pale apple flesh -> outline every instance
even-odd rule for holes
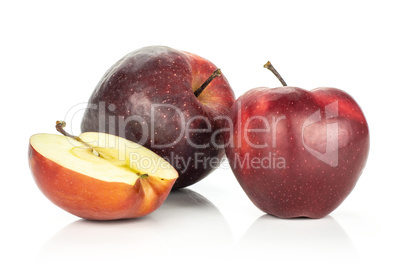
[[[139,217],[147,215],[159,207],[165,200],[178,176],[177,171],[168,163],[156,154],[142,146],[113,135],[98,133],[82,133],[79,138],[94,147],[90,148],[72,138],[53,134],[39,134],[31,136],[29,150],[29,163],[34,178],[39,188],[54,204],[79,217],[94,220],[108,220]],[[93,148],[99,155],[94,154]]]

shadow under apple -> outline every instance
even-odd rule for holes
[[[63,228],[46,242],[39,253],[38,260],[43,264],[62,261],[74,262],[80,260],[100,262],[104,263],[108,261],[114,262],[128,258],[139,261],[152,257],[154,262],[161,262],[174,256],[180,255],[184,252],[190,253],[228,245],[234,242],[233,236],[227,223],[221,213],[211,202],[201,195],[189,189],[184,189],[171,193],[160,208],[146,217],[128,220],[120,220],[104,222],[78,220]]]
[[[283,263],[305,263],[324,263],[327,265],[345,263],[351,264],[359,262],[358,255],[353,243],[340,224],[330,216],[319,219],[298,218],[292,219],[282,219],[269,215],[263,215],[255,221],[239,241],[239,249],[248,251],[251,254],[262,256],[271,262]]]

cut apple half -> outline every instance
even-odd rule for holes
[[[29,156],[29,162],[35,181],[43,193],[56,205],[77,216],[88,219],[99,220],[108,220],[139,217],[149,214],[160,206],[165,200],[178,176],[177,172],[167,161],[143,146],[114,135],[90,132],[81,134],[78,138],[52,134],[37,134],[30,137]]]

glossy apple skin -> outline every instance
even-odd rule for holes
[[[279,88],[258,88],[250,90],[240,97],[233,106],[229,115],[233,122],[233,131],[225,133],[225,142],[232,142],[225,150],[232,169],[239,183],[253,203],[264,212],[283,218],[303,217],[316,218],[324,217],[337,208],[353,189],[366,163],[369,150],[369,132],[367,122],[359,106],[347,93],[335,88],[319,88],[309,91],[294,87],[283,87]],[[333,146],[328,148],[328,152],[333,152],[332,159],[324,161],[317,153],[325,154],[327,149],[327,139]],[[322,118],[311,124],[305,124],[315,116]],[[249,162],[266,159],[254,165]],[[248,164],[240,166],[248,156]],[[274,166],[273,155],[277,159]],[[315,156],[311,150],[317,151]]]
[[[72,214],[85,219],[92,220],[111,220],[142,217],[154,211],[163,203],[170,192],[175,180],[163,180],[150,176],[145,179],[138,179],[134,185],[116,182],[107,182],[90,177],[71,170],[60,165],[46,158],[39,153],[29,144],[29,165],[35,181],[37,185],[44,195],[56,205]]]
[[[197,182],[205,177],[216,167],[216,161],[221,159],[224,154],[223,134],[218,132],[224,125],[226,121],[218,116],[225,116],[234,102],[234,94],[227,80],[223,75],[214,79],[197,99],[193,92],[200,87],[217,68],[214,64],[196,55],[166,47],[154,46],[140,49],[128,54],[110,68],[98,84],[89,100],[88,108],[85,112],[81,126],[82,132],[103,132],[117,135],[145,146],[167,160],[179,173],[179,177],[173,189],[186,187]],[[185,132],[189,129],[201,130],[198,132]]]

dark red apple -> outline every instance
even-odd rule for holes
[[[274,88],[261,87],[248,91],[237,100],[231,109],[229,116],[232,121],[231,132],[225,133],[226,153],[232,169],[238,181],[252,202],[264,212],[283,218],[301,217],[322,218],[338,207],[353,189],[366,163],[369,150],[369,132],[367,123],[362,111],[354,99],[343,91],[333,88],[319,88],[309,91],[296,87],[288,87],[269,62],[265,67],[272,70],[283,83],[284,87]]]
[[[218,166],[224,153],[223,135],[221,130],[225,122],[224,117],[228,112],[234,101],[234,94],[228,82],[224,76],[220,76],[216,66],[210,62],[196,55],[161,46],[154,46],[140,49],[126,55],[108,70],[101,80],[90,98],[81,126],[83,132],[103,132],[117,135],[145,146],[164,158],[174,166],[179,173],[179,177],[173,188],[182,188],[198,182]]]

